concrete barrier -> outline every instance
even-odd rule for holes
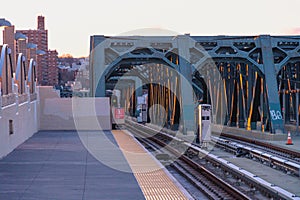
[[[38,122],[37,117],[38,107],[38,103],[36,100],[29,103],[25,102],[18,105],[15,103],[9,105],[2,108],[2,112],[0,118],[0,158],[5,156],[29,138],[38,131]]]
[[[76,97],[72,98],[60,98],[56,91],[51,88],[53,87],[40,87],[40,111],[39,115],[40,121],[40,130],[111,130],[111,124],[110,107],[109,98],[87,98],[89,97],[79,98]]]
[[[214,124],[212,127],[212,132],[213,134],[218,136],[222,131],[222,133],[231,134],[237,136],[239,136],[254,139],[272,141],[276,141],[285,140],[286,138],[286,134],[272,134],[268,132],[263,132],[255,130],[253,130],[249,131],[244,129],[233,127],[223,126]]]

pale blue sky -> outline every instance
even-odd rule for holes
[[[300,0],[253,0],[249,1],[241,0],[149,0],[84,0],[80,1],[68,0],[7,0],[2,3],[0,17],[7,19],[19,29],[36,29],[36,19],[38,15],[42,15],[46,17],[46,27],[49,32],[49,49],[58,49],[59,55],[66,53],[72,54],[74,56],[87,56],[89,51],[89,37],[92,35],[102,34],[107,35],[118,35],[124,32],[142,28],[157,28],[168,29],[182,34],[187,33],[194,35],[249,35],[264,34],[281,35],[292,34],[294,30],[298,30],[300,36]]]

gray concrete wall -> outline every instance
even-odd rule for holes
[[[56,91],[53,90],[52,87],[40,87],[40,109],[39,113],[40,125],[40,130],[111,130],[111,126],[110,107],[109,98],[67,98],[60,98]]]
[[[248,138],[262,140],[273,141],[286,140],[286,134],[282,134],[276,133],[278,134],[272,134],[268,132],[262,132],[257,130],[253,130],[249,131],[244,129],[234,127],[222,126],[214,124],[212,127],[212,132],[215,136],[219,136],[221,132],[222,133],[225,133],[231,135],[239,136]]]
[[[39,87],[38,91],[38,100],[34,100],[29,103],[20,99],[22,103],[17,103],[15,96],[11,95],[14,98],[6,97],[1,97],[4,104],[0,108],[0,158],[4,157],[29,138],[35,133],[41,130],[111,130],[111,123],[109,98],[60,98],[56,91],[53,90],[52,87]],[[10,126],[10,120],[11,122],[11,129]]]
[[[36,100],[29,103],[27,102],[18,105],[17,107],[16,103],[11,104],[8,106],[3,107],[0,115],[0,158],[5,156],[12,151],[35,133],[38,131],[38,124],[37,117],[38,107],[38,103]],[[12,128],[13,134],[10,134],[9,125],[9,120],[12,120]]]

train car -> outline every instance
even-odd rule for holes
[[[122,107],[121,96],[121,91],[116,89],[112,90],[107,90],[106,92],[106,96],[110,97],[111,114],[111,118],[112,128],[115,129],[119,126],[117,125],[121,125],[125,123],[125,110],[123,106]]]

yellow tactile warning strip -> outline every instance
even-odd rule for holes
[[[161,199],[159,200],[167,199],[189,199],[178,186],[172,180],[162,168],[144,148],[130,135],[124,131],[117,130],[112,132],[116,140],[129,164],[137,180],[146,199],[151,200]]]

